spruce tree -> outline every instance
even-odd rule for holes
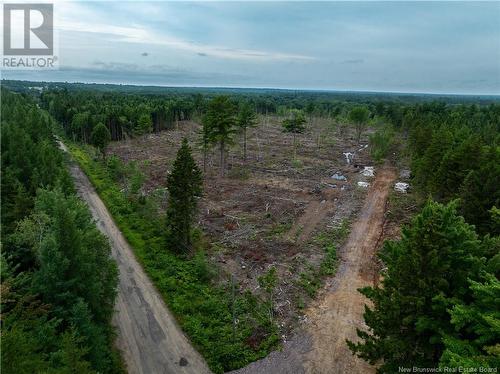
[[[445,206],[438,203],[430,202],[424,208],[420,214],[414,218],[410,227],[404,229],[401,240],[386,243],[380,255],[387,268],[381,287],[365,287],[359,291],[373,302],[373,307],[366,307],[364,316],[369,332],[358,330],[358,336],[363,340],[359,343],[347,342],[353,353],[373,364],[381,363],[378,373],[389,373],[398,372],[398,367],[437,367],[444,348],[443,336],[454,332],[454,328],[451,323],[448,310],[457,303],[472,297],[468,281],[478,279],[484,267],[484,250],[474,231],[455,211],[455,203]]]
[[[285,119],[282,124],[284,132],[293,133],[293,158],[296,159],[296,135],[304,132],[305,128],[306,120],[302,111],[298,110],[292,110],[289,118]]]
[[[243,157],[244,161],[246,161],[247,155],[247,128],[254,127],[257,123],[257,117],[255,112],[249,103],[246,102],[241,105],[238,115],[237,120],[237,125],[243,134],[243,148],[244,152]]]
[[[91,134],[91,142],[104,156],[104,151],[111,139],[111,137],[110,133],[108,129],[104,124],[100,123],[96,125]]]
[[[209,103],[207,111],[203,119],[204,132],[206,135],[209,142],[213,144],[218,143],[220,154],[220,176],[223,177],[225,170],[225,153],[227,145],[231,144],[235,129],[235,107],[228,96],[217,96]]]
[[[169,194],[169,199],[166,217],[167,223],[167,244],[170,249],[178,253],[185,252],[191,248],[191,234],[192,222],[196,213],[197,203],[202,193],[202,175],[191,154],[187,139],[185,137],[174,162],[172,171],[167,179],[167,187]]]

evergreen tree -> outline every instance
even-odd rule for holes
[[[500,180],[500,147],[488,147],[483,154],[482,160],[479,167],[474,169],[470,169],[469,173],[463,182],[460,189],[461,205],[461,211],[466,221],[474,225],[479,234],[484,234],[490,233],[496,235],[500,235],[500,230],[497,230],[493,222],[490,218],[490,210],[495,206],[500,208],[500,189],[497,187]]]
[[[306,120],[302,111],[296,110],[291,110],[289,118],[285,119],[282,124],[284,132],[293,133],[293,158],[296,159],[296,135],[304,132],[305,128]]]
[[[143,113],[145,114],[141,114],[137,121],[136,125],[134,128],[134,134],[137,135],[141,135],[149,133],[152,131],[152,122],[151,115],[147,113]]]
[[[191,154],[187,139],[185,137],[174,162],[172,171],[167,178],[167,187],[169,194],[168,206],[166,215],[167,225],[167,244],[173,250],[180,253],[190,249],[191,245],[191,232],[192,222],[195,217],[198,199],[201,197],[203,180],[202,175]]]
[[[228,96],[217,96],[209,102],[207,111],[203,119],[203,123],[205,128],[208,141],[212,143],[219,143],[220,159],[220,176],[223,177],[225,172],[225,156],[226,146],[230,144],[235,131],[235,107]]]
[[[92,131],[91,136],[91,142],[104,156],[104,151],[111,139],[111,135],[108,129],[104,124],[100,123],[96,125]]]
[[[453,332],[444,337],[445,350],[440,360],[440,364],[447,367],[490,368],[500,368],[500,283],[494,275],[486,273],[484,282],[470,281],[473,294],[473,299],[470,303],[462,302],[453,306],[449,311],[451,316],[451,322],[455,328]]]
[[[249,103],[246,102],[241,105],[238,115],[236,123],[238,127],[243,133],[243,149],[244,151],[243,158],[245,162],[247,158],[247,129],[253,127],[257,124],[257,117],[255,112]]]
[[[477,280],[484,266],[483,248],[472,228],[455,212],[455,203],[444,206],[438,203],[429,202],[419,215],[415,217],[410,227],[404,229],[401,240],[386,243],[380,255],[387,268],[381,287],[365,287],[360,291],[373,302],[373,308],[366,307],[364,317],[370,332],[358,330],[358,336],[363,340],[359,343],[347,342],[352,351],[372,364],[381,362],[378,373],[390,373],[397,372],[399,367],[432,367],[437,365],[444,348],[442,338],[444,334],[452,334],[454,328],[450,321],[448,310],[460,301],[470,298],[469,279]]]
[[[369,117],[369,112],[367,108],[363,106],[357,106],[352,109],[349,113],[348,117],[350,121],[351,121],[355,124],[356,132],[356,137],[359,144],[361,136],[361,135]]]

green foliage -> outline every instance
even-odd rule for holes
[[[105,149],[109,143],[111,139],[111,135],[108,129],[104,124],[100,123],[98,123],[96,127],[92,130],[91,137],[91,143],[103,153]]]
[[[211,144],[219,143],[220,159],[220,175],[224,177],[225,165],[225,156],[226,146],[232,143],[232,139],[235,132],[236,116],[235,118],[236,110],[235,106],[228,96],[217,96],[210,101],[205,115],[203,118],[203,131],[204,143],[207,142]]]
[[[338,262],[335,245],[330,244],[325,247],[326,254],[324,258],[320,265],[320,276],[331,276],[335,274],[337,267]]]
[[[498,183],[500,176],[500,147],[490,148],[483,150],[484,154],[482,158],[481,164],[478,168],[470,169],[460,188],[461,208],[461,212],[467,221],[475,226],[478,232],[484,234],[489,233],[499,235],[500,233],[499,227],[490,217],[490,210],[495,207],[500,207],[500,190],[498,187]]]
[[[291,110],[289,114],[289,118],[285,119],[282,124],[284,132],[287,132],[295,134],[299,134],[304,132],[306,128],[305,126],[306,122],[305,116],[302,111],[298,110]]]
[[[248,128],[256,126],[257,122],[257,115],[252,107],[249,102],[243,102],[240,106],[236,121],[236,125],[243,134],[244,143],[243,147],[244,151],[244,155],[243,157],[245,161],[247,157],[247,130]]]
[[[119,358],[112,348],[113,330],[110,324],[116,292],[117,276],[116,266],[110,258],[109,243],[96,228],[90,214],[83,203],[76,197],[71,179],[66,170],[63,156],[54,141],[51,120],[44,112],[21,96],[2,91],[2,223],[2,286],[1,290],[2,338],[1,367],[4,373],[121,373]]]
[[[455,331],[444,337],[445,350],[442,355],[440,361],[441,366],[455,367],[488,368],[500,368],[500,283],[494,275],[487,274],[483,282],[470,281],[470,288],[473,294],[473,300],[467,303],[463,301],[454,305],[449,311]]]
[[[167,244],[172,251],[179,253],[184,253],[191,249],[192,240],[191,235],[192,222],[196,214],[197,208],[197,203],[202,193],[203,181],[201,173],[192,156],[190,148],[185,137],[173,165],[173,169],[167,178],[167,187],[169,194],[168,206],[166,216],[166,230]]]
[[[462,218],[456,214],[456,203],[445,206],[430,201],[418,216],[414,218],[410,227],[404,229],[401,240],[393,242],[386,242],[380,256],[387,268],[381,287],[365,287],[360,291],[373,302],[373,307],[366,307],[364,317],[370,332],[358,330],[358,336],[363,340],[359,343],[347,342],[352,351],[372,364],[381,363],[378,373],[391,373],[397,371],[399,367],[436,367],[445,347],[443,337],[455,335],[454,318],[450,319],[449,310],[462,301],[470,299],[472,292],[468,285],[471,280],[479,280],[485,268],[485,252],[472,227],[466,224]]]
[[[355,126],[356,132],[356,137],[359,144],[359,142],[363,131],[366,126],[369,116],[369,109],[364,106],[357,106],[350,110],[348,117],[349,121],[353,122]]]
[[[231,287],[217,287],[211,281],[214,265],[207,261],[204,255],[197,253],[190,259],[164,250],[164,245],[161,220],[151,219],[140,213],[138,205],[126,198],[111,177],[103,161],[94,160],[81,148],[71,146],[70,149],[73,156],[79,163],[100,195],[120,229],[133,248],[136,256],[164,298],[167,304],[190,339],[204,357],[212,370],[217,373],[236,369],[265,356],[279,343],[276,324],[270,322],[268,305],[249,293],[241,295],[238,291],[233,303]],[[233,309],[238,322],[235,334],[233,328]]]
[[[321,279],[317,276],[315,268],[310,267],[305,271],[301,272],[298,279],[297,284],[305,290],[309,297],[314,298],[318,289],[320,288],[321,284]]]
[[[152,120],[150,115],[145,113],[138,118],[138,119],[133,131],[135,135],[142,135],[148,133],[152,131]]]
[[[290,111],[288,117],[282,123],[284,133],[285,132],[293,134],[293,160],[297,159],[296,158],[296,135],[304,132],[306,128],[306,120],[304,115],[302,111],[294,109]]]
[[[386,158],[392,147],[394,142],[394,131],[389,127],[383,127],[377,131],[369,137],[370,145],[370,149],[371,155],[375,161],[379,162]]]
[[[263,289],[267,296],[266,305],[268,310],[269,320],[270,324],[272,324],[274,320],[274,292],[278,282],[277,272],[276,267],[273,266],[264,274],[258,277],[259,286]]]
[[[500,192],[497,186],[500,175],[500,149],[498,144],[499,138],[500,119],[498,106],[491,105],[487,107],[465,106],[448,107],[436,104],[417,105],[407,112],[407,124],[409,135],[408,141],[412,159],[411,163],[414,186],[424,195],[429,195],[440,202],[446,202],[456,198],[461,198],[460,211],[469,223],[474,224],[479,233],[483,235],[492,229],[488,211],[494,206],[500,206]]]

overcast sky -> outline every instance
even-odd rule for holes
[[[21,79],[166,85],[291,88],[446,93],[500,94],[500,2],[122,2],[58,2],[54,5],[59,36],[60,70],[49,72],[3,72],[3,79]]]

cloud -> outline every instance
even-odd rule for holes
[[[342,60],[342,64],[360,64],[364,63],[364,60],[362,59],[348,59],[343,61]]]
[[[296,60],[311,61],[316,59],[314,57],[303,55],[248,49],[229,48],[223,46],[199,43],[172,36],[150,31],[139,25],[125,26],[127,27],[102,24],[86,23],[68,20],[61,20],[58,25],[59,30],[65,31],[101,34],[115,41],[134,43],[166,46],[196,54],[200,53],[218,58],[231,59],[268,61],[277,60]]]

